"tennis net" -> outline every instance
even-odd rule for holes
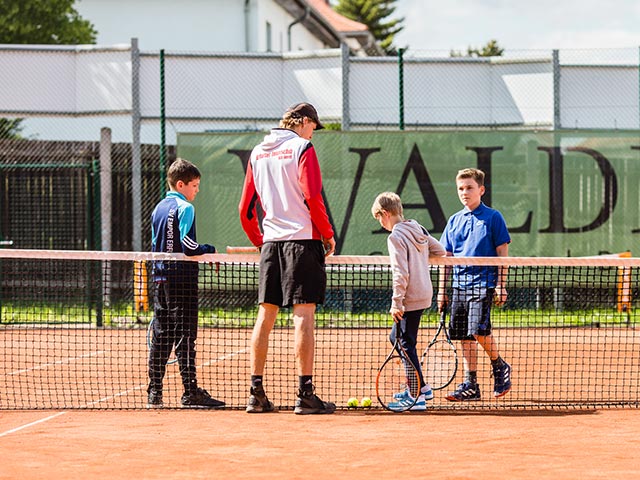
[[[227,403],[228,408],[245,408],[250,380],[250,339],[257,311],[258,254],[218,254],[188,259],[180,255],[122,252],[4,250],[0,250],[0,409],[134,409],[147,407],[149,325],[154,315],[150,264],[158,261],[199,263],[199,325],[197,343],[197,375],[199,385]],[[494,399],[490,360],[480,351],[478,355],[478,379],[483,398],[478,402],[449,403],[444,396],[464,379],[461,349],[456,341],[460,363],[457,375],[449,386],[434,393],[433,409],[492,409],[639,406],[640,393],[640,335],[638,331],[638,274],[640,259],[605,256],[584,258],[433,258],[432,280],[436,297],[439,277],[445,266],[508,266],[506,305],[491,309],[493,331],[502,357],[512,365],[513,389],[501,399]],[[319,395],[346,410],[348,397],[371,397],[377,409],[375,382],[377,370],[389,352],[391,274],[386,256],[337,256],[327,258],[327,299],[316,313],[314,382]],[[282,309],[271,335],[264,381],[269,397],[279,409],[292,409],[298,384],[294,353],[294,334],[291,309]],[[182,388],[178,364],[169,362],[164,381],[164,407],[179,407]],[[435,333],[440,318],[435,304],[423,314],[418,342],[419,357]]]

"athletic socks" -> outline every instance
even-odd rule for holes
[[[262,386],[263,382],[263,376],[261,375],[252,375],[251,378],[251,385],[253,388],[260,387]]]
[[[504,360],[499,356],[497,359],[493,360],[491,360],[492,367],[498,367],[503,365],[504,364]]]
[[[312,376],[310,375],[302,375],[304,376],[299,376],[299,387],[301,391],[306,392],[312,392],[313,390]]]
[[[477,383],[477,372],[473,371],[468,371],[466,372],[465,373],[465,381],[475,384]]]

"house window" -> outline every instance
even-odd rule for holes
[[[266,51],[271,53],[272,49],[272,26],[270,22],[266,22]]]

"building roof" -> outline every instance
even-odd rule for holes
[[[327,20],[334,29],[340,32],[359,32],[368,31],[367,25],[350,19],[339,14],[329,5],[327,0],[307,0],[307,3],[315,10]]]
[[[339,14],[332,9],[327,0],[274,0],[278,4],[303,25],[315,36],[326,45],[332,48],[338,48],[344,41],[352,51],[361,55],[384,55],[384,53],[376,43],[373,36],[365,24],[347,18]]]

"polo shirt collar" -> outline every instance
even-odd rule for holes
[[[466,215],[480,213],[481,210],[485,208],[485,206],[482,200],[478,207],[472,211],[467,207],[465,206],[463,210],[464,210],[464,215]]]

